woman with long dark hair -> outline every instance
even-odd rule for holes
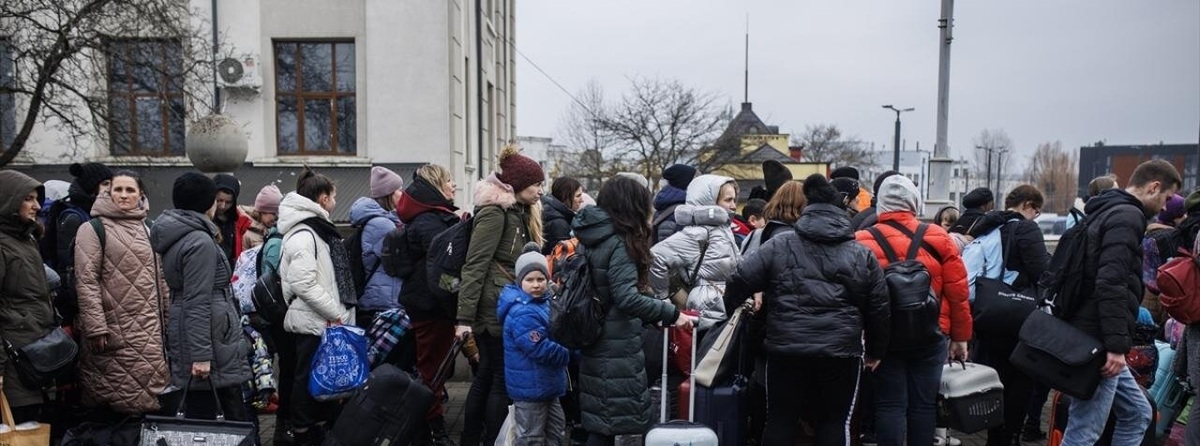
[[[592,346],[582,351],[580,367],[580,398],[583,426],[589,433],[588,445],[611,445],[615,435],[644,433],[650,424],[648,413],[650,399],[647,382],[641,335],[643,323],[662,323],[690,329],[696,318],[682,314],[669,302],[653,298],[649,286],[649,268],[651,261],[650,192],[635,180],[623,177],[613,177],[602,187],[596,206],[584,208],[578,214],[573,224],[575,234],[586,248],[585,255],[593,271],[599,295],[609,306],[602,335]]]

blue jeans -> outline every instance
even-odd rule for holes
[[[1142,443],[1152,415],[1151,408],[1141,388],[1135,381],[1129,369],[1125,368],[1119,375],[1109,378],[1103,378],[1091,400],[1071,399],[1068,422],[1061,445],[1066,446],[1094,445],[1099,439],[1107,423],[1110,412],[1115,412],[1116,420],[1112,441],[1112,446],[1136,446]]]
[[[948,350],[948,341],[944,338],[939,342],[928,347],[897,352],[889,352],[872,375],[875,384],[876,412],[875,432],[878,446],[895,446],[910,445],[932,445],[936,421],[936,400],[941,380],[942,366],[947,362]]]

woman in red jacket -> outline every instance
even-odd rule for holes
[[[953,359],[967,359],[967,342],[973,337],[965,267],[953,240],[938,224],[921,224],[916,215],[919,205],[919,192],[915,184],[905,176],[897,175],[885,179],[880,186],[877,201],[878,225],[856,232],[856,238],[874,252],[882,267],[886,268],[891,263],[881,243],[885,243],[899,260],[909,252],[914,236],[924,228],[916,258],[929,270],[932,291],[937,300],[928,301],[925,315],[914,315],[912,320],[930,325],[924,329],[913,329],[902,322],[908,312],[892,308],[892,337],[888,351],[873,375],[876,387],[876,436],[880,446],[897,446],[905,444],[914,445],[933,444],[936,416],[936,394],[940,384],[942,367],[948,356]],[[950,338],[948,353],[946,334]],[[907,420],[900,424],[894,420]]]

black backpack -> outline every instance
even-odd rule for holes
[[[432,240],[428,249],[426,269],[428,288],[436,300],[443,302],[456,302],[458,293],[461,286],[461,273],[464,266],[473,228],[473,217],[457,223],[438,234]]]
[[[350,260],[350,268],[357,297],[361,298],[365,292],[366,286],[368,282],[381,265],[382,260],[377,260],[374,266],[367,268],[365,264],[364,252],[362,248],[362,241],[363,233],[370,222],[377,218],[386,218],[380,215],[376,215],[369,218],[360,225],[356,226],[353,234],[343,240],[344,245]]]
[[[381,262],[384,269],[385,273],[394,277],[406,279],[411,276],[415,269],[412,257],[408,252],[409,244],[407,229],[407,225],[389,232],[384,238],[382,243]]]
[[[919,225],[914,235],[900,224],[887,224],[911,237],[910,246],[904,260],[900,260],[884,235],[874,226],[866,229],[876,241],[890,263],[883,270],[890,298],[892,331],[889,350],[896,351],[928,346],[936,342],[942,336],[939,324],[940,302],[932,288],[932,276],[923,263],[918,260],[918,254],[924,243],[924,237],[929,225],[924,223]],[[940,264],[941,260],[934,249],[925,248]]]
[[[1089,240],[1088,227],[1094,216],[1088,215],[1081,221],[1064,232],[1059,240],[1049,263],[1038,283],[1038,294],[1039,306],[1050,304],[1052,314],[1060,318],[1065,318],[1073,312],[1075,304],[1081,299],[1077,298],[1087,284],[1094,280],[1087,277],[1089,259],[1087,257],[1087,252]]]
[[[265,274],[263,272],[264,253],[260,252],[256,263],[257,279],[251,297],[258,315],[273,326],[282,326],[288,307],[283,294],[281,279],[277,264],[272,272]],[[264,240],[264,246],[273,239],[282,239],[283,235],[276,231]]]
[[[569,256],[556,262],[555,269],[556,282],[561,280],[561,285],[551,300],[550,319],[550,337],[568,349],[580,349],[589,347],[597,341],[602,333],[607,313],[607,305],[603,302],[592,277],[593,272],[586,258],[584,245],[579,244]]]

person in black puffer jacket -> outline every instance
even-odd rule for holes
[[[1086,228],[1088,241],[1083,272],[1083,284],[1075,301],[1065,302],[1063,319],[1101,342],[1107,357],[1101,373],[1104,378],[1091,399],[1072,398],[1069,410],[1072,415],[1062,444],[1093,444],[1098,440],[1111,412],[1115,412],[1117,422],[1113,438],[1141,438],[1151,420],[1151,407],[1126,364],[1125,356],[1130,350],[1143,288],[1141,274],[1142,252],[1140,243],[1149,219],[1163,208],[1167,198],[1179,188],[1182,182],[1178,171],[1166,160],[1153,160],[1142,163],[1134,171],[1125,190],[1108,190],[1087,202],[1085,211],[1089,217]]]
[[[661,177],[667,184],[663,186],[655,197],[653,202],[654,212],[651,223],[652,235],[652,245],[668,238],[680,229],[675,220],[674,211],[676,207],[685,203],[686,199],[686,191],[692,180],[698,172],[692,167],[681,164],[675,164],[664,170]]]
[[[429,386],[454,341],[455,302],[438,302],[429,291],[426,272],[427,252],[433,238],[458,222],[460,218],[455,213],[458,209],[454,204],[456,185],[449,170],[440,165],[430,164],[419,168],[398,202],[396,212],[404,224],[406,263],[407,274],[401,287],[400,300],[411,320],[411,328],[415,338],[417,367],[423,380]],[[434,405],[426,416],[434,446],[453,445],[447,433],[443,413],[441,389],[435,389]]]
[[[809,203],[795,225],[796,231],[778,234],[756,251],[747,256],[727,285],[726,306],[730,308],[740,304],[757,292],[764,292],[762,308],[766,322],[764,349],[767,355],[768,413],[762,444],[794,444],[795,426],[802,411],[812,414],[817,444],[848,444],[847,429],[865,353],[867,368],[873,370],[886,352],[890,328],[889,296],[879,263],[868,248],[856,242],[845,208],[846,199],[833,188],[823,176],[815,174],[805,180],[804,191]]]
[[[572,238],[571,223],[575,216],[575,212],[580,208],[583,200],[583,190],[581,185],[577,180],[567,177],[561,177],[553,181],[551,188],[551,194],[542,196],[543,218],[543,230],[544,242],[542,249],[542,255],[550,255],[557,244],[562,241]]]

